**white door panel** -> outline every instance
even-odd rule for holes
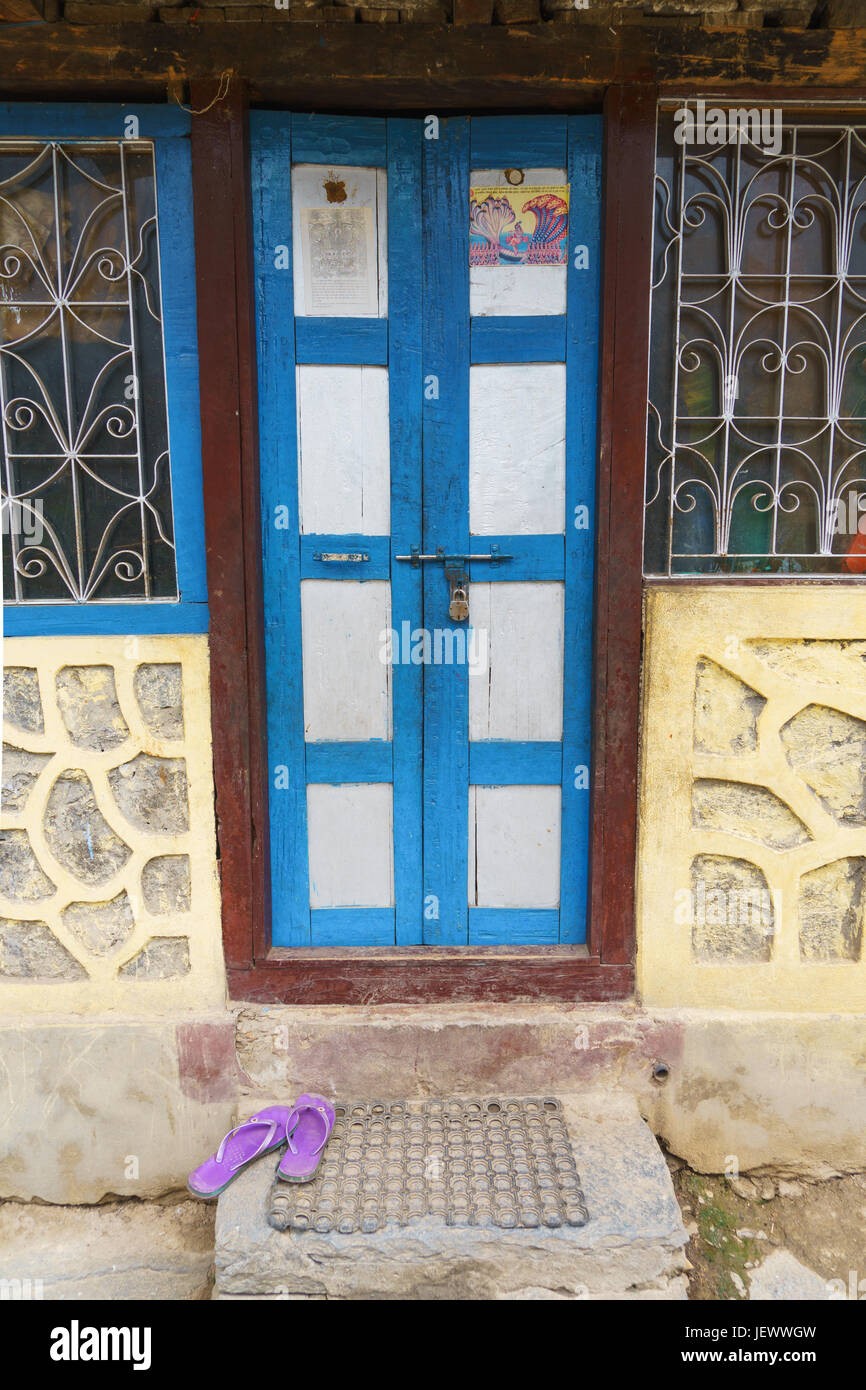
[[[305,580],[301,585],[305,735],[307,740],[388,740],[391,736],[391,666],[382,660],[383,636],[390,628],[390,585],[387,581]]]
[[[310,902],[311,908],[352,907],[392,907],[394,902],[393,844],[393,800],[391,784],[309,784],[307,790]]]
[[[469,906],[496,908],[555,908],[559,906],[560,874],[561,788],[554,786],[471,786],[469,800]]]

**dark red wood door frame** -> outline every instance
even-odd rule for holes
[[[207,559],[211,620],[211,678],[214,766],[225,951],[230,991],[233,999],[297,1003],[425,1003],[437,1001],[605,1000],[629,997],[634,987],[634,892],[641,632],[641,555],[656,93],[653,86],[611,87],[605,99],[604,247],[595,638],[594,747],[589,938],[587,947],[289,949],[270,946],[268,791],[256,397],[247,106],[243,85],[233,80],[226,99],[214,102],[216,83],[193,84],[192,150]]]
[[[192,83],[192,107],[203,112],[191,119],[191,140],[207,571],[210,614],[211,697],[216,810],[225,957],[228,971],[248,972],[267,951],[267,916],[269,904],[269,855],[263,618],[258,471],[254,306],[252,268],[247,105],[244,86],[234,81],[220,101],[216,82]]]
[[[590,945],[606,963],[633,962],[635,947],[635,891],[642,628],[642,565],[651,270],[654,201],[657,88],[650,86],[618,86],[608,89],[605,105],[604,257],[594,669],[593,829],[590,852]]]

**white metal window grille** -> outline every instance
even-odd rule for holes
[[[172,512],[153,145],[149,141],[40,141],[0,140],[0,411],[2,415],[2,482],[5,599],[14,603],[37,603],[164,600],[178,598]]]
[[[693,102],[661,108],[659,118],[648,424],[644,568],[647,575],[859,574],[866,566],[866,128],[823,115],[798,116],[779,110],[739,111]]]

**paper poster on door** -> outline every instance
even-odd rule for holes
[[[526,265],[530,266],[567,264],[569,185],[556,186],[495,186],[470,188],[470,266]]]
[[[372,207],[301,208],[300,214],[304,280],[305,310],[308,315],[341,316],[374,316],[378,314],[378,281],[376,229]]]

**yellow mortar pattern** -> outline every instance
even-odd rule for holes
[[[41,772],[21,813],[3,813],[2,827],[27,829],[37,860],[58,888],[52,896],[29,904],[0,897],[0,917],[46,922],[63,946],[86,968],[89,980],[0,982],[0,1007],[6,1014],[51,1013],[92,1014],[119,1011],[129,1014],[150,1015],[224,1005],[226,995],[221,933],[221,912],[216,860],[210,712],[208,639],[205,635],[185,636],[83,636],[8,638],[2,642],[3,666],[37,668],[45,729],[38,735],[4,722],[4,741],[30,752],[55,754]],[[87,886],[54,858],[42,831],[46,800],[58,775],[70,768],[81,768],[90,780],[100,813],[133,852],[125,865],[105,883]],[[190,830],[180,834],[151,834],[129,823],[112,797],[106,777],[108,771],[141,753],[186,760]],[[118,702],[130,731],[127,740],[102,753],[72,743],[60,715],[55,695],[55,676],[63,666],[109,665],[113,668]],[[105,902],[126,889],[137,925],[127,943],[104,958],[88,952],[64,927],[60,910],[71,902]],[[133,688],[134,671],[143,663],[181,663],[184,730],[182,739],[163,740],[154,735],[142,718]],[[141,869],[150,858],[176,853],[190,857],[191,910],[181,913],[150,915],[141,900]],[[189,940],[190,972],[178,978],[165,980],[117,979],[118,968],[133,958],[152,936],[183,936]]]
[[[803,873],[835,859],[866,855],[866,827],[841,826],[789,766],[778,734],[780,727],[810,703],[839,709],[866,721],[866,667],[858,685],[853,664],[850,684],[840,685],[830,672],[822,683],[773,671],[744,645],[751,640],[849,640],[866,638],[866,591],[851,587],[809,587],[783,584],[710,588],[653,587],[647,594],[637,892],[638,987],[644,1005],[811,1012],[866,1012],[866,941],[859,961],[802,962],[799,955],[798,880]],[[781,890],[781,920],[776,921],[769,962],[720,963],[695,961],[691,952],[691,923],[675,921],[676,891],[691,887],[690,865],[697,854],[718,854],[751,861],[763,871],[770,891]],[[804,822],[815,839],[798,848],[777,852],[748,838],[692,826],[692,783],[702,777],[741,781],[768,788]],[[696,665],[707,656],[768,700],[757,721],[758,749],[730,757],[701,753],[693,747]]]

